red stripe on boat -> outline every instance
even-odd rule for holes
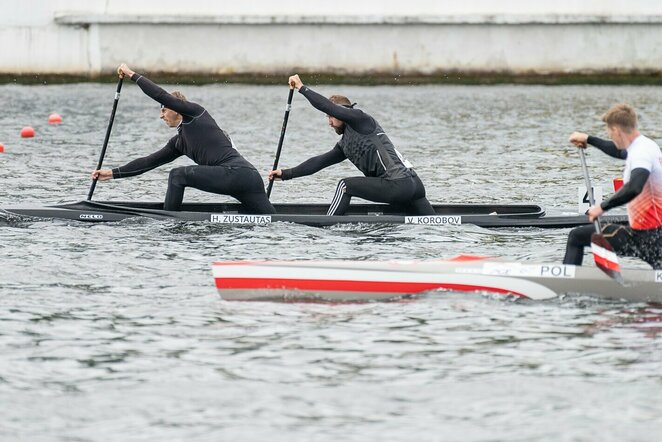
[[[462,254],[451,258],[447,261],[456,262],[467,262],[471,261],[482,260],[490,259],[492,258],[487,256],[471,255],[466,255]]]
[[[594,254],[594,259],[597,265],[600,266],[604,267],[612,271],[619,272],[620,272],[620,266],[618,262],[614,262],[597,254]]]
[[[526,295],[505,289],[494,287],[464,284],[438,283],[394,282],[366,281],[338,280],[291,279],[255,278],[220,278],[215,278],[216,288],[221,289],[245,289],[249,290],[270,289],[302,290],[351,292],[411,294],[434,289],[443,289],[461,291],[484,291],[502,294],[511,294],[526,297]]]

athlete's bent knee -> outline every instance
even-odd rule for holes
[[[171,170],[169,174],[169,183],[178,186],[182,186],[186,185],[186,174],[185,167],[178,167]]]
[[[574,246],[581,247],[588,246],[591,241],[591,236],[594,230],[592,226],[583,226],[572,229],[569,234],[567,243]]]

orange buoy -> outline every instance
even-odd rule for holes
[[[52,113],[48,118],[48,123],[51,124],[59,124],[62,122],[62,118],[59,114],[55,113]]]
[[[21,137],[26,138],[34,137],[35,133],[34,129],[31,127],[28,126],[21,129],[20,135]]]
[[[0,153],[4,152],[4,146],[1,142],[0,145]]]

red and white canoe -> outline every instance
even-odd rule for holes
[[[228,300],[289,300],[362,301],[385,300],[432,291],[473,292],[512,295],[538,300],[550,299],[564,293],[581,293],[606,298],[642,302],[662,302],[662,270],[623,269],[624,286],[612,280],[597,268],[557,264],[533,264],[502,261],[483,257],[461,256],[450,260],[416,261],[237,261],[213,263],[213,270],[216,286],[222,298]]]

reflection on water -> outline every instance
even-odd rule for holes
[[[263,226],[232,226],[141,220],[99,225],[47,220],[22,220],[0,214],[0,350],[0,403],[7,404],[0,419],[2,440],[373,440],[656,440],[662,420],[660,306],[629,304],[571,295],[543,303],[502,297],[434,292],[412,301],[339,305],[307,303],[234,303],[221,301],[215,291],[210,269],[212,261],[243,259],[431,259],[462,254],[496,255],[527,261],[559,261],[568,230],[507,229],[492,230],[469,226],[393,226],[363,225],[316,228],[282,223]],[[415,164],[433,202],[532,202],[551,207],[574,207],[581,176],[577,154],[566,145],[567,134],[576,128],[602,134],[598,115],[616,100],[630,101],[640,110],[643,131],[656,139],[661,90],[642,87],[321,87],[324,94],[341,90],[378,119],[400,150]],[[0,138],[7,152],[0,154],[0,206],[17,203],[73,201],[86,198],[89,170],[95,165],[114,93],[109,85],[84,84],[42,87],[0,86],[13,111],[3,116]],[[184,88],[190,99],[200,101],[232,136],[241,152],[263,172],[271,166],[282,119],[282,87],[210,86]],[[109,168],[157,149],[173,134],[158,121],[158,108],[130,84],[123,93],[105,163]],[[331,148],[336,140],[322,116],[296,95],[280,164],[286,167]],[[274,185],[273,199],[278,202],[329,202],[339,178],[357,174],[349,165],[338,165],[313,176]],[[94,198],[124,200],[162,200],[169,167],[161,167],[140,177],[98,184]],[[609,193],[611,179],[620,174],[620,164],[589,150],[591,177]],[[19,139],[18,130],[29,123],[38,131],[35,139]],[[64,115],[62,126],[48,126],[44,121],[52,110]],[[208,201],[215,197],[187,189],[186,199]]]

